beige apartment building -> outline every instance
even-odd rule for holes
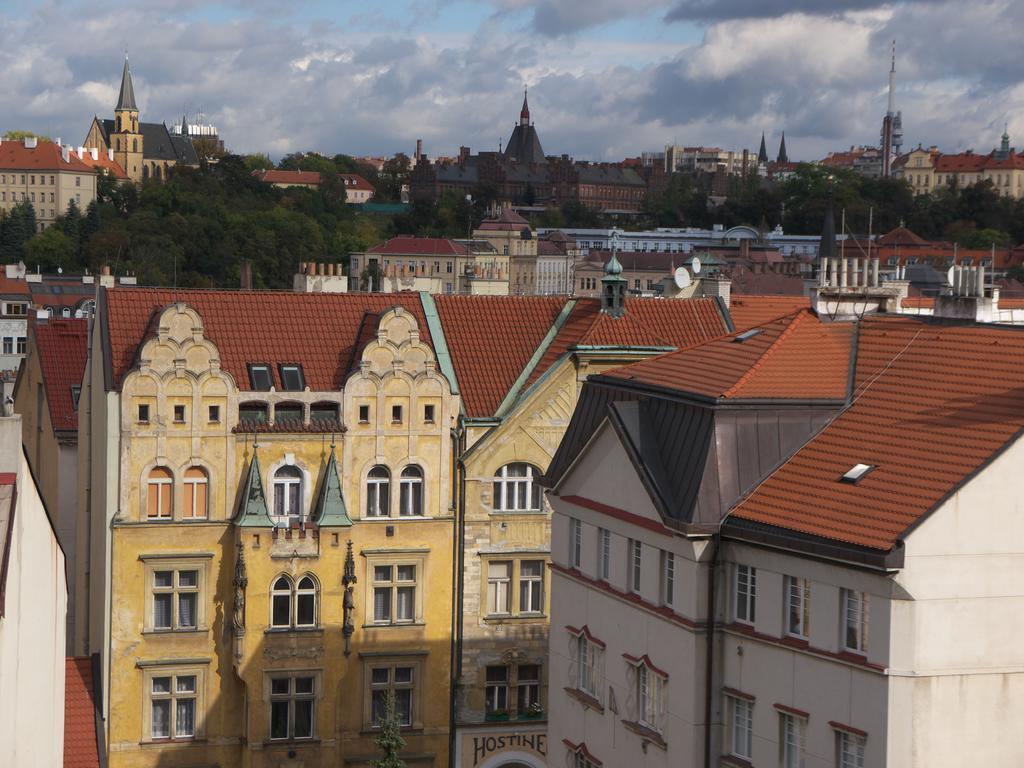
[[[72,201],[83,211],[96,197],[96,170],[84,162],[68,147],[30,137],[20,140],[0,140],[0,209],[10,211],[17,203],[27,202],[33,206],[39,231],[53,223],[58,216],[66,212]]]
[[[1024,155],[1019,154],[1015,148],[1010,146],[1008,133],[1003,133],[1000,147],[987,154],[978,154],[970,150],[954,154],[943,154],[934,146],[927,149],[918,148],[898,159],[894,165],[894,175],[906,180],[917,194],[926,194],[936,189],[953,185],[962,188],[983,181],[989,181],[1000,195],[1017,199],[1024,197]]]

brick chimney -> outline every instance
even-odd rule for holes
[[[253,288],[252,261],[248,259],[243,259],[240,265],[240,289],[246,291],[251,291]]]

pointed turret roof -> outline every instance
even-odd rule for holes
[[[238,509],[234,520],[235,524],[241,527],[273,527],[274,524],[270,517],[263,485],[257,450],[254,446],[253,457],[249,465],[247,475],[242,484]]]
[[[758,164],[767,164],[768,159],[765,136],[763,131],[762,134],[758,156]]]
[[[524,86],[524,99],[522,108],[520,116],[521,120],[529,121],[530,115],[528,104],[527,95],[527,90]]]
[[[347,508],[343,496],[333,444],[319,495],[313,513],[313,518],[319,527],[338,526],[352,526],[352,521],[347,512]]]
[[[782,163],[789,163],[788,156],[786,149],[785,136],[783,131],[782,134],[777,158],[777,162]]]
[[[138,111],[135,99],[132,79],[127,54],[124,63],[122,78],[118,102],[115,111],[129,110],[130,111]]]

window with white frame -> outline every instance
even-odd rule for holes
[[[789,576],[785,576],[784,581],[786,612],[786,631],[788,635],[804,638],[808,637],[809,625],[809,583],[807,579]]]
[[[611,534],[609,530],[604,528],[598,528],[598,540],[597,544],[598,558],[598,566],[597,570],[598,578],[607,581],[610,577]]]
[[[595,761],[589,753],[581,745],[577,747],[568,747],[571,763],[571,768],[598,768],[601,764]]]
[[[867,613],[868,597],[866,593],[854,590],[842,589],[841,594],[843,638],[842,636],[843,647],[847,650],[862,653],[867,651]]]
[[[779,712],[780,733],[779,738],[781,768],[803,768],[806,754],[806,741],[805,737],[806,719],[795,714],[786,712]]]
[[[399,515],[404,516],[423,516],[423,471],[419,466],[409,465],[402,470],[400,478],[400,502]]]
[[[511,581],[512,561],[491,561],[487,563],[488,581],[488,614],[508,614],[511,610]]]
[[[186,469],[184,475],[184,518],[189,519],[201,519],[207,517],[208,497],[208,490],[209,486],[207,474],[203,468],[194,466]]]
[[[199,626],[200,569],[196,567],[180,568],[154,569],[150,571],[152,603],[152,620],[151,629],[155,631],[196,630]]]
[[[302,473],[296,466],[286,465],[277,469],[273,477],[274,500],[274,509],[273,518],[276,525],[286,527],[301,520],[302,500]]]
[[[318,583],[312,575],[306,574],[295,582],[286,576],[280,576],[273,582],[271,594],[272,611],[271,624],[272,628],[311,628],[317,625],[318,591]]]
[[[638,723],[657,732],[662,732],[665,710],[665,704],[664,700],[667,678],[664,674],[650,666],[645,659],[629,660],[633,670],[635,707],[635,716]]]
[[[754,624],[756,616],[756,568],[745,565],[737,564],[735,571],[735,593],[734,605],[735,617],[737,621]]]
[[[540,664],[520,664],[515,667],[516,679],[515,683],[516,691],[516,709],[518,714],[528,713],[541,706],[540,699]]]
[[[630,539],[628,543],[628,551],[629,555],[628,562],[627,582],[630,591],[634,593],[639,593],[641,589],[642,565],[642,544],[639,540]]]
[[[856,734],[843,730],[836,730],[836,762],[837,768],[865,768],[865,756],[866,738],[862,735]]]
[[[519,564],[519,614],[526,614],[534,613],[538,614],[543,612],[544,560],[521,560]]]
[[[541,510],[541,490],[536,481],[541,472],[532,465],[520,461],[502,466],[496,474],[493,483],[493,507],[494,511],[513,512],[535,512]]]
[[[154,467],[150,472],[147,479],[147,517],[152,520],[170,520],[173,515],[173,475],[170,470],[165,467]]]
[[[368,517],[389,517],[390,504],[390,473],[387,468],[381,465],[377,465],[370,470],[367,480],[367,500],[366,513]]]
[[[747,699],[735,696],[727,697],[729,716],[729,749],[731,754],[749,761],[752,755],[752,718],[753,702]]]
[[[570,518],[570,565],[575,568],[580,568],[582,559],[582,522],[576,518]]]
[[[274,740],[290,740],[311,739],[314,735],[316,688],[316,676],[308,673],[297,673],[286,675],[272,674],[270,678],[270,710],[269,739]]]
[[[571,667],[571,683],[573,687],[599,700],[601,696],[601,682],[603,675],[603,667],[604,649],[603,645],[592,638],[584,631],[576,633],[571,632],[570,659],[574,663]]]
[[[157,741],[192,740],[197,734],[197,701],[199,694],[200,675],[194,670],[175,673],[159,671],[147,676],[148,690],[148,740]]]
[[[485,713],[489,715],[494,714],[505,714],[508,710],[509,667],[505,665],[486,666],[485,679]]]
[[[372,568],[373,580],[372,584],[373,594],[373,624],[392,624],[411,623],[416,620],[417,609],[416,605],[417,567],[414,563],[404,564],[374,564]]]
[[[675,560],[674,553],[666,551],[661,551],[661,604],[668,606],[674,605],[675,577]]]
[[[414,722],[415,689],[417,670],[416,665],[403,663],[375,665],[370,670],[370,724],[374,729],[380,727],[385,714],[389,692],[393,693],[396,717],[400,726],[412,726]]]

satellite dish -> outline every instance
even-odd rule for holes
[[[684,289],[690,286],[692,281],[689,273],[686,268],[681,266],[676,269],[674,273],[674,281],[678,289]]]
[[[694,274],[700,274],[702,267],[699,257],[694,256],[691,262],[691,267]]]
[[[955,274],[955,266],[950,266],[948,270],[946,275],[947,281],[950,286],[954,286]]]

